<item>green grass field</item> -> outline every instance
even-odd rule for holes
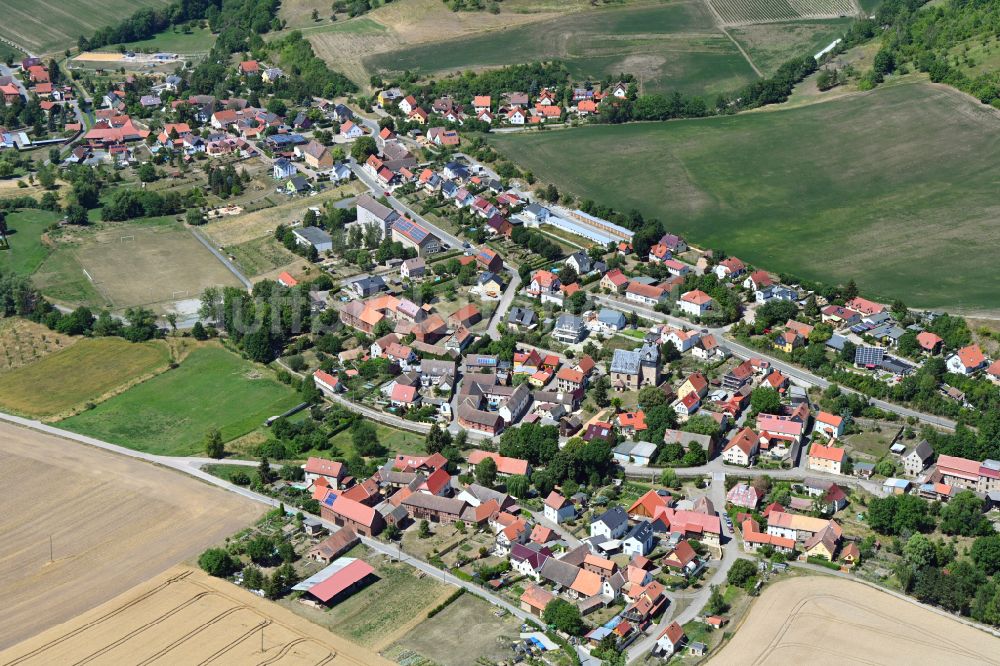
[[[89,37],[95,30],[116,23],[144,7],[164,7],[171,0],[100,0],[96,2],[81,0],[0,0],[0,36],[5,37],[37,54],[53,53],[75,45],[81,35]]]
[[[46,417],[57,415],[89,401],[93,401],[136,378],[166,366],[169,360],[169,351],[163,342],[134,344],[119,338],[83,339],[67,349],[49,355],[34,363],[0,374],[0,406],[7,410],[31,416]]]
[[[727,28],[731,36],[737,40],[761,71],[766,75],[773,74],[781,64],[793,58],[816,54],[843,34],[853,19],[832,19],[819,21],[795,21],[784,23],[773,23]]]
[[[208,28],[196,28],[189,33],[185,33],[180,31],[168,30],[148,39],[124,44],[129,49],[145,52],[169,52],[183,54],[205,53],[211,50],[216,38]],[[117,45],[99,49],[103,51],[118,52]]]
[[[244,274],[252,277],[263,274],[294,262],[298,257],[275,240],[272,234],[243,243],[227,247],[226,251],[235,258],[235,262]]]
[[[61,427],[135,449],[163,455],[191,455],[203,452],[203,437],[210,428],[218,428],[226,441],[244,435],[260,425],[267,417],[278,414],[298,404],[298,397],[292,390],[273,379],[270,372],[222,348],[206,347],[192,352],[178,367],[113,398],[91,410],[61,422]]]
[[[681,0],[656,6],[613,7],[571,14],[552,20],[377,54],[364,60],[366,67],[373,70],[398,71],[409,70],[428,73],[556,59],[565,62],[572,75],[579,80],[588,78],[598,79],[624,71],[633,73],[640,78],[645,92],[679,91],[701,94],[735,89],[756,78],[753,70],[731,42],[714,27],[711,14],[703,3],[692,0]]]
[[[401,430],[379,423],[375,423],[377,437],[380,444],[394,454],[407,454],[422,455],[426,453],[424,447],[425,437],[413,432]],[[350,428],[333,436],[330,441],[335,448],[339,451],[341,456],[355,454]],[[322,456],[324,452],[317,452],[316,455]]]
[[[866,294],[882,298],[902,297],[909,305],[967,310],[996,310],[1000,299],[995,260],[1000,248],[998,181],[995,157],[1000,146],[1000,117],[953,90],[914,84],[888,87],[809,106],[710,119],[491,136],[496,147],[539,177],[577,195],[626,210],[636,208],[701,246],[718,248],[772,270],[833,283],[855,279]]]
[[[59,220],[60,216],[49,211],[37,210],[23,210],[8,214],[6,218],[9,231],[8,239],[10,244],[10,249],[0,250],[0,272],[11,272],[21,275],[30,275],[35,272],[50,252],[41,242],[41,236],[48,227]]]

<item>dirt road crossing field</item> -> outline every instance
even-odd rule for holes
[[[252,522],[262,513],[259,504],[165,469],[3,422],[0,426],[0,486],[3,490],[3,510],[0,517],[0,589],[0,648],[5,648],[88,611],[190,557]]]

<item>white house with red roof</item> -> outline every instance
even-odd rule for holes
[[[845,306],[850,309],[865,315],[869,315],[878,314],[886,310],[886,306],[882,304],[860,297],[856,297],[846,302]]]
[[[321,370],[316,370],[313,375],[314,384],[324,393],[328,395],[333,395],[342,392],[344,388],[340,381],[338,376],[332,375]]]
[[[640,282],[633,281],[629,283],[625,291],[625,299],[646,306],[654,306],[665,301],[667,297],[667,292],[663,289],[655,285],[644,284]]]
[[[711,311],[714,303],[712,297],[702,290],[695,289],[682,294],[678,302],[680,309],[684,312],[692,316],[702,316]]]
[[[844,431],[844,418],[821,410],[815,419],[814,426],[814,432],[820,432],[832,439],[838,438],[842,436]]]
[[[573,504],[566,498],[555,490],[552,490],[544,502],[543,514],[546,519],[556,524],[559,524],[567,520],[574,518],[576,514],[576,510]]]
[[[531,280],[526,290],[526,295],[533,298],[538,298],[542,303],[551,302],[561,306],[563,300],[563,295],[561,289],[561,282],[556,274],[546,270],[538,270],[532,275]]]
[[[390,404],[395,407],[407,408],[419,406],[421,399],[417,386],[407,386],[397,382],[394,386],[390,395]]]
[[[737,277],[746,272],[746,266],[742,261],[734,257],[729,257],[719,262],[714,268],[714,272],[720,280]]]
[[[310,457],[302,467],[305,474],[305,480],[309,487],[313,486],[317,480],[321,478],[325,480],[330,488],[338,489],[340,483],[343,479],[346,473],[346,467],[341,463],[336,461],[315,457]]]
[[[978,345],[973,344],[960,349],[946,360],[947,370],[957,374],[970,375],[986,366],[987,359]]]
[[[727,443],[722,453],[722,457],[723,461],[729,464],[744,466],[749,466],[757,456],[759,449],[759,435],[749,427],[745,427]]]
[[[747,289],[758,291],[768,286],[772,286],[774,282],[770,275],[766,271],[758,270],[752,273],[743,281],[742,286]]]

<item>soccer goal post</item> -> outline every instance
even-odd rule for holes
[[[120,238],[120,242],[122,243],[133,242],[135,241],[135,236],[133,235],[125,235],[127,236],[121,236]]]

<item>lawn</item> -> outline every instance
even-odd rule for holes
[[[626,210],[637,208],[700,246],[718,248],[771,270],[832,283],[844,283],[853,278],[867,295],[880,298],[902,297],[910,306],[943,307],[959,310],[998,309],[1000,283],[983,277],[995,274],[995,258],[1000,247],[995,156],[1000,146],[1000,119],[995,112],[950,89],[910,83],[807,106],[700,120],[593,127],[540,133],[490,135],[494,145],[541,179],[555,182],[560,189]]]
[[[216,36],[207,28],[196,28],[186,33],[181,30],[169,29],[148,39],[122,44],[126,48],[141,52],[166,52],[184,54],[190,54],[207,53],[213,46]],[[101,48],[102,51],[118,52],[118,45]]]
[[[0,374],[0,406],[7,410],[36,417],[49,417],[65,412],[86,402],[93,401],[135,379],[165,367],[169,360],[169,351],[163,342],[134,344],[119,338],[82,339],[67,349],[46,356],[37,362]]]
[[[576,80],[598,79],[624,71],[633,73],[640,78],[644,92],[679,91],[700,94],[733,90],[756,78],[752,69],[733,44],[715,28],[710,12],[703,3],[692,0],[633,7],[607,7],[502,30],[397,49],[365,58],[364,63],[369,70],[399,71],[408,70],[427,74],[469,68],[507,65],[540,60],[562,60]]]
[[[375,423],[377,437],[380,444],[394,454],[413,454],[422,455],[426,453],[424,449],[425,437],[416,433],[397,429],[381,423]],[[339,451],[341,456],[353,455],[355,453],[350,428],[334,435],[330,440],[333,446]]]
[[[236,286],[240,284],[230,271],[220,262],[186,229],[171,216],[134,220],[127,223],[103,223],[93,229],[65,229],[56,235],[56,249],[38,270],[36,284],[44,295],[68,305],[86,305],[119,309],[135,306],[151,306],[181,299],[195,298],[208,286]]]
[[[34,54],[53,53],[76,45],[80,35],[89,36],[100,28],[117,23],[141,8],[160,8],[168,5],[170,0],[101,0],[95,3],[84,0],[3,0],[0,4],[4,18],[0,23],[0,35],[26,47]]]
[[[19,275],[32,275],[47,257],[49,250],[42,244],[41,236],[48,227],[59,220],[60,216],[52,212],[34,209],[29,209],[9,213],[6,218],[10,248],[0,250],[0,272],[12,272]]]
[[[219,428],[225,442],[243,435],[257,427],[268,417],[279,414],[299,403],[298,397],[293,391],[275,380],[269,371],[219,347],[207,346],[193,351],[177,368],[133,388],[87,412],[63,421],[60,425],[70,430],[89,435],[138,450],[164,455],[191,455],[203,452],[203,436],[210,428]]]

